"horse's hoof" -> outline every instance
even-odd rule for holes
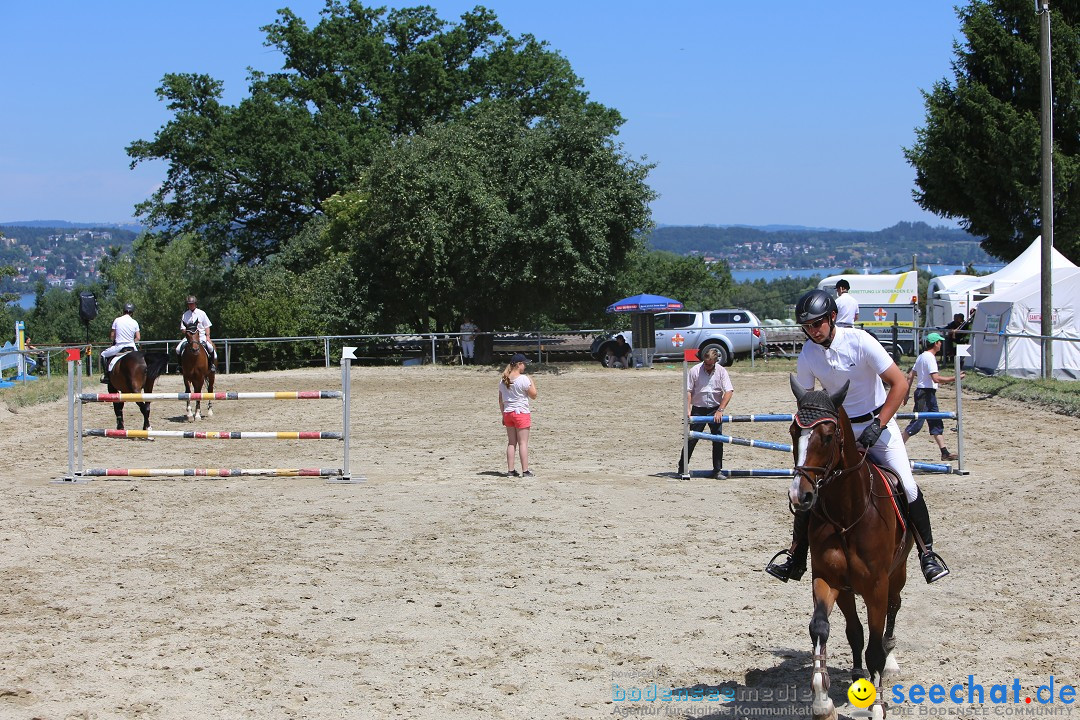
[[[834,703],[829,698],[826,703],[819,704],[815,702],[812,706],[813,720],[837,720],[837,712]]]
[[[194,422],[194,418],[192,415],[188,415],[187,417],[186,415],[186,421],[190,423],[192,423]]]
[[[207,418],[213,417],[213,413],[211,409],[210,411],[209,408],[205,415]]]
[[[900,669],[897,661],[894,652],[889,652],[886,658],[884,669],[886,671],[892,672],[896,672]]]

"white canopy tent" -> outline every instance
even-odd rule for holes
[[[969,311],[989,296],[999,293],[1040,274],[1041,268],[1041,237],[1035,240],[1028,248],[1004,268],[986,276],[958,275],[943,275],[931,279],[927,289],[927,325],[933,327],[944,327],[957,312],[968,318]],[[1054,247],[1051,256],[1051,270],[1077,267]]]
[[[990,296],[980,302],[972,322],[971,365],[982,372],[1020,377],[1037,377],[1041,376],[1042,348],[1040,339],[1024,337],[1004,337],[1013,334],[1037,336],[1041,334],[1041,280],[1037,274]],[[1056,379],[1080,379],[1080,268],[1073,266],[1054,270],[1052,274],[1052,334],[1058,338],[1071,338],[1072,341],[1054,342],[1052,376]]]

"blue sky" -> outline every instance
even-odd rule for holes
[[[653,220],[662,224],[784,224],[874,230],[908,220],[955,226],[920,209],[911,198],[915,175],[901,154],[925,119],[921,91],[950,74],[954,40],[963,40],[951,1],[925,0],[886,3],[790,0],[772,2],[600,0],[489,0],[486,4],[512,34],[531,33],[568,58],[593,99],[618,109],[628,119],[619,136],[628,154],[658,164],[649,181],[660,197],[653,205]],[[280,55],[262,45],[260,26],[273,22],[277,8],[287,6],[314,26],[323,0],[188,0],[177,2],[4,0],[0,5],[3,107],[0,111],[0,222],[42,219],[131,222],[133,205],[147,197],[164,175],[164,164],[144,164],[130,171],[124,147],[135,139],[149,139],[170,117],[154,92],[166,72],[201,72],[225,82],[226,101],[234,104],[246,95],[247,66],[269,71],[280,68]],[[455,19],[476,2],[438,1],[398,5],[432,4],[444,19]]]

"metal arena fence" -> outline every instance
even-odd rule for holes
[[[458,364],[463,362],[460,339],[463,333],[442,332],[438,333],[411,333],[239,338],[218,338],[214,341],[218,351],[220,372],[224,374],[296,367],[324,366],[329,368],[344,346],[357,346],[355,364],[397,364],[412,365],[436,363]],[[538,362],[589,359],[592,340],[606,331],[599,329],[488,332],[476,333],[491,339],[493,361],[506,361],[514,352],[522,352]],[[34,376],[62,375],[65,371],[67,349],[77,347],[85,352],[81,370],[89,376],[98,371],[96,358],[108,343],[35,347],[20,351],[13,348],[0,354],[4,357],[22,355],[29,359],[28,372]],[[767,351],[764,357],[797,357],[803,341],[801,330],[795,325],[767,326],[759,327],[766,336]],[[143,351],[168,353],[172,359],[178,339],[144,341],[138,344]],[[1043,336],[965,330],[966,336],[995,334],[1006,344],[1006,363],[1008,343],[1017,340],[1042,340]],[[918,338],[943,328],[918,326],[915,330]],[[1050,336],[1055,343],[1080,343],[1080,338]],[[14,366],[9,357],[2,367],[10,371]],[[172,361],[165,372],[175,372],[177,363]],[[9,373],[6,379],[18,382],[22,378]],[[1008,374],[1007,364],[1003,373]]]

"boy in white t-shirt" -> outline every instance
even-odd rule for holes
[[[936,355],[942,350],[944,337],[935,331],[927,336],[924,352],[920,354],[908,375],[908,391],[904,404],[910,399],[913,383],[915,388],[915,412],[939,412],[936,393],[939,383],[956,383],[956,377],[939,375]],[[950,461],[959,459],[957,455],[950,452],[946,446],[943,437],[944,425],[941,419],[915,419],[907,425],[900,434],[904,442],[920,431],[924,422],[928,423],[930,434],[939,448],[942,460]],[[961,372],[959,377],[963,379],[965,373]]]

